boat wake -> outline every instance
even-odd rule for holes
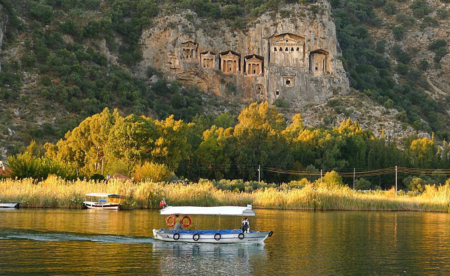
[[[0,232],[0,240],[24,240],[45,241],[43,242],[52,241],[50,242],[59,241],[84,241],[88,242],[111,243],[153,243],[156,241],[152,238],[144,237],[136,237],[117,235],[99,235],[95,234],[91,235],[87,234],[70,233],[64,232],[43,232],[30,230],[2,229]]]

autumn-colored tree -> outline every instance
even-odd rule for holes
[[[343,186],[343,182],[341,177],[336,171],[332,171],[326,173],[323,178],[316,180],[315,185],[324,187],[333,188]]]
[[[412,141],[409,147],[408,151],[410,155],[411,161],[414,166],[422,168],[428,168],[436,166],[437,162],[437,150],[434,145],[434,141],[426,137],[422,138],[419,138]]]
[[[148,181],[157,182],[166,181],[170,179],[174,174],[173,173],[166,165],[153,163],[154,162],[144,162],[144,164],[142,165],[137,165],[133,174],[134,180],[137,181]]]
[[[298,138],[300,134],[304,131],[305,127],[303,121],[303,120],[300,114],[295,114],[292,119],[292,123],[283,130],[282,133],[285,137],[289,145],[292,141]]]
[[[154,162],[167,165],[170,169],[175,170],[177,169],[181,160],[187,159],[190,154],[191,146],[187,143],[187,139],[185,135],[189,127],[183,121],[179,120],[178,121],[174,120],[174,116],[171,116],[166,119],[159,121],[155,121],[157,137],[158,137],[155,141],[154,147],[151,152],[151,160]]]
[[[116,109],[112,115],[107,108],[102,111],[102,112],[91,117],[86,118],[79,126],[66,133],[65,140],[60,140],[55,145],[48,143],[45,145],[46,151],[46,156],[65,164],[70,164],[78,168],[80,173],[84,173],[88,175],[100,172],[102,162],[106,156],[105,149],[109,139],[110,130],[114,123],[120,116]]]

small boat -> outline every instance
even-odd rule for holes
[[[22,203],[18,202],[7,202],[5,203],[0,203],[0,208],[14,208],[18,209],[20,208],[20,204]]]
[[[263,243],[265,239],[272,236],[273,231],[264,232],[256,231],[247,231],[245,232],[241,229],[195,230],[178,230],[161,228],[163,229],[153,229],[154,239],[163,241],[174,242],[205,243],[226,244],[249,243]],[[170,215],[166,219],[166,223],[170,228],[175,224],[176,218],[180,218],[179,220],[185,228],[191,224],[191,218],[187,215],[199,215],[220,216],[230,216],[253,217],[257,216],[252,209],[252,205],[248,205],[247,207],[233,206],[209,207],[181,206],[169,206],[160,210],[160,215]]]
[[[116,194],[102,193],[89,193],[85,195],[87,196],[85,197],[95,198],[99,198],[98,201],[84,201],[83,203],[83,207],[86,208],[90,209],[111,210],[119,210],[121,205],[120,202],[121,196]],[[116,197],[120,200],[117,202],[110,201],[110,199],[115,199]]]

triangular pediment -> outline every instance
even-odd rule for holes
[[[197,43],[191,41],[187,41],[187,42],[181,44],[182,47],[185,48],[195,48],[197,47]]]
[[[310,54],[313,55],[317,55],[315,54],[322,55],[328,55],[330,54],[326,51],[322,49],[316,49],[318,50],[311,51]]]
[[[226,51],[228,52],[224,52],[220,54],[220,57],[223,58],[240,58],[240,55],[232,51]]]
[[[215,56],[216,54],[216,53],[209,51],[205,51],[207,52],[203,52],[202,51],[201,56]]]
[[[276,44],[281,43],[286,44],[291,44],[300,43],[305,41],[305,38],[303,37],[292,34],[286,33],[287,34],[282,34],[274,36],[270,38],[271,42]]]

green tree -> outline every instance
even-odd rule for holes
[[[31,15],[38,20],[46,24],[48,24],[52,22],[53,18],[53,11],[52,7],[41,3],[31,3],[30,11],[30,15]]]
[[[371,182],[364,178],[360,178],[355,181],[355,189],[358,190],[366,190],[370,189],[371,185]]]
[[[248,179],[254,179],[256,176],[256,170],[259,165],[264,166],[270,164],[272,165],[285,166],[288,159],[281,159],[281,153],[287,150],[285,141],[280,136],[281,131],[285,128],[286,124],[285,120],[281,114],[277,113],[274,108],[270,108],[267,102],[264,102],[259,105],[256,103],[252,103],[241,112],[238,117],[239,122],[234,129],[234,136],[236,139],[236,146],[239,150],[236,157],[236,161],[239,165],[239,171]]]
[[[223,128],[218,128],[212,125],[211,129],[205,131],[203,135],[203,140],[195,152],[195,156],[200,166],[199,170],[203,177],[214,178],[217,180],[223,179],[227,174],[231,167],[231,160],[229,152],[227,151],[229,140],[232,139],[231,132],[227,131]]]
[[[107,149],[109,157],[113,157],[121,160],[127,167],[130,173],[136,165],[140,164],[145,160],[151,159],[151,152],[154,148],[154,143],[157,138],[156,126],[152,120],[134,115],[130,115],[125,118],[119,117],[116,120],[114,125],[110,130],[108,141]]]
[[[399,41],[403,40],[404,35],[405,31],[403,27],[404,26],[397,26],[392,29],[392,30],[394,37],[397,41]]]

